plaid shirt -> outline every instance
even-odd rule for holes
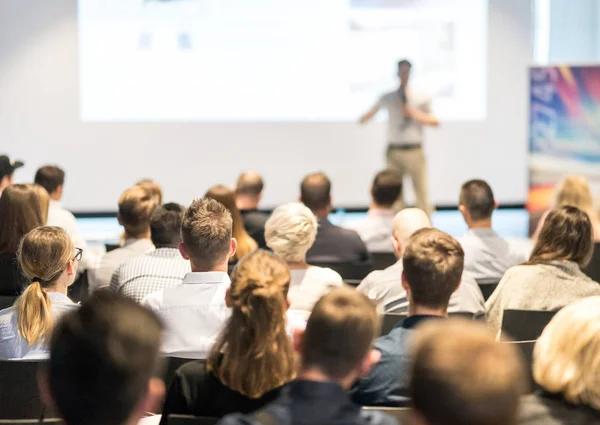
[[[145,296],[169,287],[181,284],[185,275],[191,271],[191,267],[189,261],[182,258],[179,252],[176,248],[159,248],[142,256],[134,258],[120,265],[112,276],[110,287],[113,292],[121,294],[131,298],[140,303]]]

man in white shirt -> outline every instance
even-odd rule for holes
[[[147,188],[140,186],[133,186],[125,191],[120,197],[117,216],[119,223],[124,227],[125,235],[125,242],[122,246],[105,254],[102,259],[98,268],[91,270],[89,277],[89,288],[90,292],[109,286],[113,274],[121,264],[132,258],[141,256],[153,250],[154,246],[151,240],[150,227],[150,217],[157,205],[157,199]]]
[[[387,164],[388,168],[397,172],[402,179],[406,175],[410,176],[414,187],[417,207],[430,214],[431,208],[428,198],[428,188],[423,147],[423,126],[438,126],[439,122],[436,117],[431,114],[430,97],[408,85],[412,64],[407,60],[401,60],[398,64],[398,76],[400,80],[400,87],[396,90],[383,95],[369,111],[360,118],[360,124],[364,124],[371,120],[381,108],[385,108],[388,112],[388,137]],[[399,208],[403,207],[403,199],[399,200]]]
[[[395,213],[393,207],[400,195],[402,188],[402,182],[398,174],[391,170],[385,170],[377,173],[373,182],[371,189],[371,204],[365,219],[349,224],[345,227],[356,231],[365,243],[369,252],[380,253],[393,253],[394,249],[391,237]]]
[[[238,244],[232,236],[232,218],[230,212],[221,203],[209,198],[193,201],[184,216],[181,228],[182,242],[178,245],[182,257],[189,260],[192,272],[185,276],[182,285],[174,286],[146,296],[141,303],[157,312],[161,316],[166,326],[162,351],[168,356],[197,359],[206,358],[216,338],[230,315],[230,311],[226,304],[226,293],[231,281],[227,273],[229,260],[234,255]]]
[[[18,168],[22,167],[25,164],[21,161],[11,160],[8,156],[4,155],[0,155],[0,195],[5,188],[13,183],[13,177],[14,171]]]
[[[500,237],[492,228],[492,215],[497,206],[491,187],[484,180],[470,180],[463,184],[460,194],[459,209],[469,229],[464,237],[459,240],[465,253],[465,270],[475,278],[479,284],[494,284],[499,282],[506,271],[511,267],[526,261],[526,257],[522,249],[513,246],[507,241]]]

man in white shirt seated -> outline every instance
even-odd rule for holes
[[[495,284],[499,282],[508,268],[524,262],[527,260],[524,250],[514,246],[499,236],[492,228],[492,215],[497,206],[491,187],[484,180],[470,180],[463,184],[460,194],[459,209],[469,229],[463,237],[459,239],[465,254],[465,270],[473,276],[479,284]]]
[[[230,279],[227,273],[229,260],[235,253],[237,246],[236,240],[232,236],[232,218],[230,212],[221,203],[209,198],[205,198],[193,202],[184,215],[181,228],[182,242],[178,245],[182,257],[189,260],[192,272],[184,277],[183,284],[165,289],[146,296],[141,303],[157,312],[161,316],[166,326],[162,350],[165,355],[184,358],[201,359],[206,357],[229,316],[230,311],[226,304],[226,292],[230,285]]]
[[[99,267],[90,271],[89,278],[89,286],[90,292],[110,286],[112,276],[118,267],[129,259],[144,255],[154,249],[150,236],[150,217],[157,205],[157,200],[147,188],[140,186],[133,186],[125,191],[120,197],[117,216],[119,223],[124,227],[125,235],[125,240],[122,246],[105,254],[102,259]]]
[[[392,208],[397,201],[402,190],[402,182],[398,174],[390,170],[385,170],[377,173],[373,182],[371,189],[371,203],[365,219],[356,222],[350,223],[345,227],[356,231],[365,243],[369,252],[382,253],[393,253],[394,249],[391,236],[395,212]]]
[[[396,255],[399,261],[384,270],[371,272],[356,289],[366,295],[377,303],[380,313],[399,313],[403,314],[408,312],[408,303],[407,294],[401,283],[401,277],[403,269],[402,258],[405,249],[411,236],[418,230],[431,227],[430,219],[424,211],[416,208],[409,208],[401,211],[394,217],[392,238]],[[483,296],[477,282],[468,273],[463,272],[460,285],[456,291],[451,295],[448,308],[448,313],[469,313],[476,317],[485,316],[485,305]]]
[[[34,183],[44,187],[48,193],[50,198],[48,213],[47,225],[61,227],[66,231],[74,242],[75,246],[83,250],[83,256],[79,266],[80,270],[84,270],[97,267],[101,258],[99,254],[89,249],[85,240],[79,233],[75,216],[69,211],[62,206],[61,200],[63,193],[65,174],[61,168],[51,165],[47,165],[38,169],[35,175]]]
[[[156,208],[150,218],[151,240],[156,249],[142,256],[131,259],[120,265],[112,277],[110,287],[112,291],[126,296],[140,303],[146,295],[150,294],[169,287],[181,284],[185,275],[191,271],[190,262],[182,257],[179,252],[178,247],[181,242],[181,226],[185,207],[175,203],[168,203]]]

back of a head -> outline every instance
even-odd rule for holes
[[[142,186],[133,186],[125,191],[121,196],[119,200],[118,209],[119,218],[121,223],[124,227],[128,237],[137,238],[142,236],[149,231],[150,219],[151,214],[158,205],[157,200],[148,189]]]
[[[163,192],[161,186],[155,181],[151,179],[142,179],[136,182],[136,186],[140,186],[146,189],[150,192],[151,196],[153,196],[157,205],[162,205],[163,201]]]
[[[204,198],[193,202],[184,215],[181,229],[182,239],[193,264],[208,270],[221,263],[226,261],[230,250],[233,224],[231,214],[225,206],[211,198]]]
[[[301,201],[314,212],[315,211],[321,210],[330,206],[331,198],[331,182],[327,176],[321,172],[310,174],[301,181]]]
[[[234,270],[228,296],[232,311],[231,316],[213,348],[208,361],[209,368],[228,387],[248,397],[257,398],[269,391],[279,387],[293,379],[295,375],[295,365],[293,348],[286,331],[287,294],[291,279],[289,270],[284,262],[275,255],[265,250],[258,250],[241,259]]]
[[[265,224],[265,239],[268,247],[285,261],[290,262],[298,262],[305,261],[307,252],[311,248],[315,241],[318,227],[317,219],[308,207],[300,203],[290,203],[279,206],[275,209]]]
[[[149,380],[160,371],[160,348],[162,325],[154,314],[133,301],[107,292],[97,292],[79,309],[64,315],[55,328],[50,345],[50,359],[48,365],[48,384],[54,402],[60,415],[68,425],[121,425],[126,423],[146,393]]]
[[[373,182],[371,190],[371,195],[375,204],[384,208],[391,208],[398,199],[402,189],[402,180],[396,172],[389,170],[385,170],[377,173]]]
[[[40,167],[35,174],[34,183],[39,185],[43,187],[49,193],[47,194],[52,194],[56,192],[60,186],[64,185],[65,178],[65,174],[63,170],[56,166],[50,165]]]
[[[337,288],[325,295],[316,303],[310,316],[305,331],[301,349],[301,353],[303,368],[316,368],[333,380],[341,380],[348,376],[365,358],[371,349],[373,342],[380,330],[380,321],[375,306],[372,301],[362,294],[350,288]]]
[[[529,260],[527,264],[531,265],[549,261],[566,260],[575,262],[581,266],[587,265],[591,258],[594,249],[592,224],[587,213],[573,206],[563,206],[550,211],[545,220]]]
[[[44,224],[41,212],[40,201],[35,190],[32,185],[18,184],[7,186],[0,197],[0,223],[5,224],[0,227],[0,254],[14,254],[17,250],[21,238],[31,230]]]
[[[592,197],[589,185],[586,178],[582,176],[566,176],[556,188],[554,204],[555,208],[563,206],[573,206],[587,212],[591,212],[593,205]]]
[[[150,217],[150,222],[151,240],[156,248],[169,247],[176,248],[181,241],[181,226],[185,209],[182,205],[175,203],[167,203],[156,208]]]
[[[458,287],[460,283],[464,264],[464,252],[458,241],[451,236],[436,229],[420,229],[409,240],[403,255],[403,272],[411,292],[411,301],[416,305],[433,309],[446,309],[452,294]]]
[[[239,196],[246,196],[250,197],[254,199],[258,198],[261,194],[264,187],[264,183],[262,177],[257,172],[253,171],[246,171],[240,175],[237,180],[235,194]]]
[[[452,319],[427,323],[421,327],[414,343],[412,373],[410,391],[415,413],[423,418],[427,425],[515,425],[520,396],[525,394],[527,388],[525,368],[517,350],[513,345],[495,341],[494,333],[484,325],[459,319]]]
[[[559,394],[569,402],[575,405],[584,405],[600,412],[600,385],[598,381],[600,374],[600,297],[596,296],[582,299],[569,305],[558,312],[546,327],[536,344],[533,357],[533,370],[535,381],[548,392],[555,394]]]
[[[393,232],[396,239],[400,242],[403,247],[405,247],[409,239],[415,232],[424,228],[431,228],[431,222],[427,214],[423,210],[416,208],[406,208],[397,213],[393,222]]]
[[[490,219],[495,208],[495,201],[492,189],[491,188],[488,183],[483,180],[476,179],[465,182],[461,188],[459,200],[459,205],[463,205],[469,213],[471,219],[475,221]]]

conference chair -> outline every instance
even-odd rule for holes
[[[363,407],[363,411],[379,412],[395,418],[400,425],[411,423],[410,422],[410,413],[412,409],[408,407]]]
[[[71,300],[76,303],[85,302],[89,296],[89,287],[88,272],[87,270],[82,273],[79,276],[76,280],[68,289],[68,295]]]
[[[14,304],[15,300],[19,297],[15,296],[0,296],[0,310],[10,307]]]
[[[530,341],[509,341],[504,343],[511,344],[517,347],[521,354],[527,368],[527,372],[529,383],[529,388],[530,392],[534,392],[542,388],[535,383],[533,376],[533,353],[536,341],[532,340]]]
[[[329,268],[339,273],[341,277],[345,280],[361,280],[365,278],[373,269],[371,263],[364,263],[342,262],[314,262],[314,261],[309,264],[316,266],[327,268]]]
[[[167,424],[170,425],[214,425],[219,422],[220,418],[208,417],[198,417],[185,415],[172,414],[168,416]]]
[[[528,341],[537,340],[546,326],[556,313],[556,311],[510,310],[503,311],[502,329],[502,333],[506,333],[509,337],[516,341]]]
[[[600,243],[596,242],[594,246],[594,249],[592,257],[589,263],[583,270],[586,275],[596,282],[600,282]]]
[[[386,313],[381,316],[381,336],[387,335],[397,324],[407,318],[407,314],[391,313]]]
[[[382,270],[394,264],[398,261],[394,253],[386,252],[374,252],[370,253],[372,264],[373,270]]]
[[[45,361],[39,360],[34,361],[0,361],[0,418],[5,419],[39,419],[43,413],[45,417],[54,417],[53,412],[43,407],[37,384],[37,374],[39,367],[43,365]]]
[[[62,419],[57,418],[49,419],[45,419],[41,422],[38,417],[37,419],[0,419],[0,425],[62,425]]]
[[[487,301],[495,290],[499,283],[500,282],[496,282],[494,283],[478,283],[478,285],[481,291],[485,301]]]
[[[176,372],[180,367],[189,362],[195,361],[206,362],[206,360],[197,360],[184,358],[174,357],[165,357],[165,372],[163,376],[163,381],[168,389],[174,377]]]

